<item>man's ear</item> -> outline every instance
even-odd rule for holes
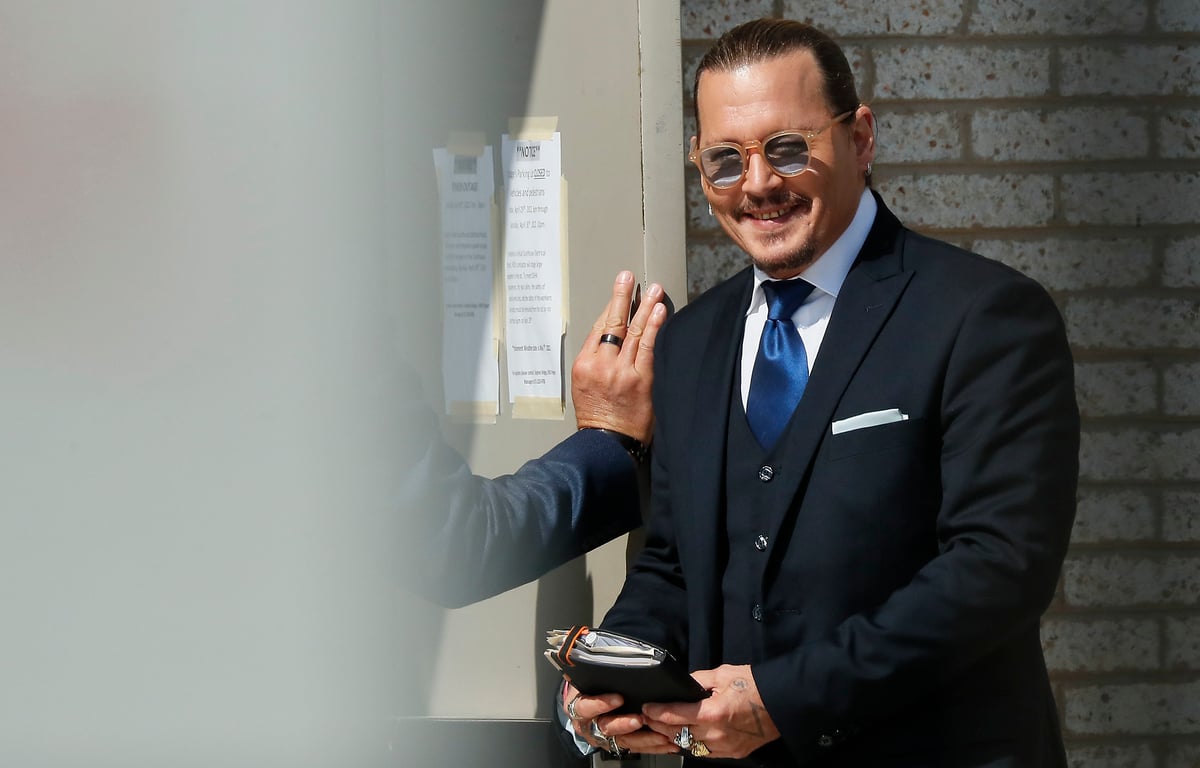
[[[874,162],[876,146],[875,141],[876,123],[874,115],[870,107],[866,105],[861,105],[856,112],[853,133],[853,137],[857,159],[861,170],[865,171],[868,163]]]

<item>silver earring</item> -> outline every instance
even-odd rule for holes
[[[872,174],[872,170],[873,166],[869,160],[866,166],[866,171],[865,175],[869,178]]]
[[[713,214],[713,210],[711,206],[711,204],[709,204],[708,207],[708,212],[711,217]]]

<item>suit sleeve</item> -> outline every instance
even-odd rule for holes
[[[445,606],[457,607],[489,597],[535,579],[554,568],[641,525],[639,472],[632,458],[612,437],[593,431],[580,431],[569,437],[541,457],[527,462],[513,474],[490,479],[474,475],[461,455],[444,441],[436,416],[419,398],[411,397],[406,404],[405,429],[413,443],[401,480],[400,512],[408,526],[403,544],[405,581],[415,591]]]
[[[848,618],[829,636],[753,666],[753,673],[766,707],[793,752],[800,753],[826,733],[849,732],[905,709],[1020,633],[1030,633],[1052,599],[1073,522],[1078,464],[1079,424],[1074,392],[1073,366],[1061,318],[1046,293],[1030,280],[1012,277],[982,289],[963,314],[949,357],[940,400],[941,443],[940,452],[941,504],[936,517],[938,552],[910,581],[874,609]]]

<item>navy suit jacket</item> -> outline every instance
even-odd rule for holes
[[[527,462],[513,474],[492,479],[474,475],[461,455],[445,442],[436,416],[423,402],[414,382],[408,383],[402,420],[406,443],[406,464],[401,471],[400,509],[406,524],[403,546],[405,579],[411,589],[443,605],[456,607],[487,598],[535,579],[558,566],[641,525],[639,471],[632,458],[615,439],[591,429],[570,436],[541,457]]]
[[[1039,640],[1039,619],[1054,593],[1074,516],[1079,434],[1072,361],[1060,315],[1048,295],[1033,281],[1002,265],[908,231],[878,200],[877,219],[840,292],[801,403],[772,460],[765,569],[751,591],[756,597],[753,675],[766,708],[783,737],[752,756],[762,765],[818,764],[904,766],[1058,766],[1066,763]],[[731,390],[753,279],[749,268],[698,298],[663,328],[656,349],[655,391],[656,431],[648,538],[603,626],[665,644],[698,669],[721,665],[724,460]],[[832,422],[894,407],[909,419],[833,435]]]

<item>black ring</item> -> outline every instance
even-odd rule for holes
[[[610,333],[606,333],[600,337],[600,343],[602,344],[606,343],[615,345],[619,348],[621,348],[623,342],[623,338]]]

